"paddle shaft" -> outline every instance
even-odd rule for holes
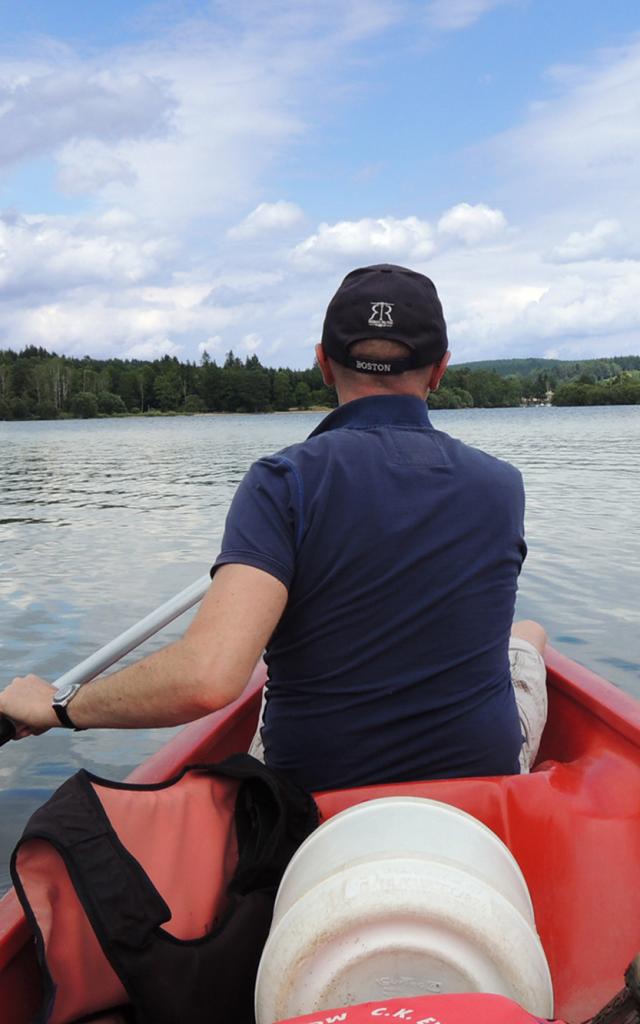
[[[196,581],[77,665],[58,678],[53,684],[56,689],[72,684],[84,684],[99,675],[164,627],[200,601],[211,583],[208,573]],[[0,747],[15,736],[15,725],[4,716],[0,716]]]

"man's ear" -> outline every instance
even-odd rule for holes
[[[449,350],[448,350],[437,364],[434,365],[429,385],[430,391],[436,391],[438,388],[447,368],[451,354]]]
[[[322,344],[318,343],[315,347],[315,353],[322,375],[325,386],[330,387],[335,386],[335,379],[330,362],[324,351]]]

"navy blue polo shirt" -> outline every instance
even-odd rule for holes
[[[519,572],[525,555],[523,479],[514,467],[432,428],[425,403],[415,397],[386,395],[353,400],[330,413],[305,441],[256,462],[241,483],[229,510],[221,552],[214,564],[243,563],[271,573],[289,589],[288,605],[266,651],[269,679],[263,734],[266,763],[310,790],[414,779],[517,773],[521,735],[509,671],[508,646]]]

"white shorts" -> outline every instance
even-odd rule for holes
[[[509,656],[512,682],[514,689],[523,737],[523,744],[519,758],[521,773],[528,773],[537,755],[543,730],[546,722],[548,706],[546,680],[546,667],[542,656],[532,644],[526,640],[518,637],[511,637],[509,645]]]
[[[547,716],[546,670],[543,658],[533,645],[526,640],[518,637],[511,637],[509,645],[509,655],[512,683],[514,688],[523,738],[523,743],[519,759],[521,773],[528,773],[536,757]],[[262,702],[258,727],[249,748],[249,754],[264,762],[264,751],[261,735],[261,729],[264,711],[265,695],[263,690]]]

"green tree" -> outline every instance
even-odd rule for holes
[[[71,411],[73,415],[78,418],[92,418],[97,416],[98,412],[98,401],[95,394],[91,392],[79,392],[71,397]]]
[[[155,381],[153,369],[150,364],[143,364],[136,374],[136,380],[138,392],[140,412],[143,412],[152,407],[155,399]]]
[[[11,397],[13,392],[12,385],[12,368],[8,353],[0,353],[0,400],[8,406],[8,402]]]
[[[19,396],[14,396],[9,403],[11,414],[10,418],[18,420],[25,420],[30,418],[32,407],[28,400]]]
[[[557,387],[554,393],[553,400],[553,405],[560,406],[579,406],[595,404],[594,399],[594,389],[592,385],[575,383],[565,383]]]
[[[270,408],[271,390],[269,372],[261,366],[258,357],[254,355],[246,360],[242,373],[238,376],[239,394],[238,410],[249,412],[264,412]]]
[[[467,391],[461,388],[450,388],[446,386],[441,386],[434,392],[430,393],[428,400],[429,407],[432,409],[451,409],[472,408],[474,403],[472,395]]]
[[[84,356],[80,369],[81,377],[81,392],[98,394],[99,373],[95,370],[94,361],[88,356]]]
[[[188,394],[184,404],[184,412],[192,414],[195,413],[202,413],[206,411],[206,406],[204,400],[199,395],[193,394]]]
[[[220,410],[228,412],[232,412],[236,411],[241,407],[242,393],[242,386],[241,381],[243,371],[241,367],[235,366],[229,366],[225,364],[221,371],[218,396],[219,406]]]
[[[225,357],[225,361],[223,367],[225,369],[235,369],[242,368],[243,364],[241,359],[235,356],[232,350],[230,350]]]
[[[13,397],[26,404],[29,410],[37,403],[37,392],[34,371],[36,363],[33,356],[22,353],[12,368],[11,380]],[[25,418],[23,415],[15,418]]]
[[[118,392],[124,403],[128,412],[141,411],[141,401],[139,373],[135,368],[126,368],[119,376]]]
[[[203,355],[202,365],[199,371],[197,382],[197,390],[205,405],[206,411],[219,411],[222,407],[222,383],[221,376],[223,372],[214,360],[209,360],[206,351]]]
[[[154,383],[155,401],[158,408],[163,411],[177,410],[182,403],[180,391],[180,383],[175,373],[169,372],[156,377]]]
[[[306,382],[302,381],[296,385],[294,400],[295,406],[302,409],[308,409],[311,403],[311,392],[309,386]]]
[[[57,419],[59,415],[59,411],[53,401],[46,400],[36,405],[34,412],[37,418],[41,420],[52,420]]]
[[[126,405],[120,395],[107,391],[103,391],[98,394],[97,401],[97,406],[100,413],[108,415],[121,414],[125,414],[127,411]]]

